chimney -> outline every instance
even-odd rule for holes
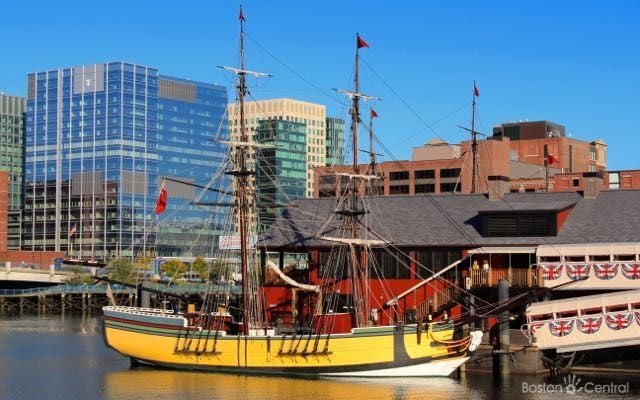
[[[505,176],[495,175],[497,176],[488,176],[488,197],[490,201],[498,201],[504,199],[504,194],[509,192],[509,178]]]
[[[602,172],[587,172],[583,174],[583,198],[587,199],[597,198],[601,190],[604,186],[604,176]]]

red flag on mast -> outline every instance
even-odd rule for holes
[[[549,154],[547,157],[547,160],[548,164],[553,164],[558,162],[558,159],[554,156]]]
[[[372,110],[371,108],[371,118],[375,118],[379,116],[378,115],[373,108]]]
[[[477,87],[475,83],[475,82],[474,80],[473,89],[474,96],[479,97],[479,92]]]
[[[155,212],[156,214],[160,214],[165,211],[167,203],[168,194],[165,185],[164,181],[163,183],[157,199],[156,204]]]
[[[357,36],[357,48],[368,47],[369,47],[368,43],[358,35]]]
[[[246,22],[246,20],[243,14],[242,7],[240,7],[239,16],[239,20],[243,22]]]

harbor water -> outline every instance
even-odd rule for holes
[[[366,400],[381,399],[407,400],[412,399],[471,399],[627,399],[640,397],[640,375],[608,374],[592,375],[576,374],[562,374],[556,377],[540,376],[511,376],[501,379],[486,375],[462,374],[459,379],[439,378],[383,379],[304,379],[285,377],[239,376],[228,374],[204,373],[141,368],[131,369],[129,360],[105,347],[102,336],[100,316],[21,316],[0,314],[0,399],[62,399],[66,400],[117,399],[129,400],[162,399],[323,399]]]

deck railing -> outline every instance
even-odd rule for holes
[[[489,268],[489,270],[476,269],[470,268],[469,273],[470,283],[471,287],[493,287],[497,286],[500,280],[505,279],[508,281],[511,287],[537,287],[541,281],[541,271],[536,268],[515,268],[509,267],[507,268]]]

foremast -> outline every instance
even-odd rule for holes
[[[250,296],[249,279],[249,260],[248,253],[250,246],[249,240],[250,238],[249,225],[255,213],[251,213],[251,209],[255,209],[255,193],[252,189],[253,182],[250,177],[256,173],[249,166],[248,158],[249,149],[253,147],[252,141],[247,132],[244,108],[244,100],[248,92],[246,84],[246,76],[249,75],[257,77],[269,75],[263,73],[247,70],[244,45],[244,24],[246,20],[243,13],[242,6],[240,6],[239,16],[240,28],[240,42],[239,46],[240,56],[240,68],[220,66],[238,75],[238,83],[236,87],[236,95],[238,106],[239,130],[239,141],[231,141],[231,151],[234,168],[226,173],[233,176],[233,194],[237,217],[238,231],[240,242],[240,256],[242,283],[242,291],[241,295],[243,316],[242,333],[248,335],[252,324],[256,324],[260,317],[260,311],[255,308],[255,299]]]

